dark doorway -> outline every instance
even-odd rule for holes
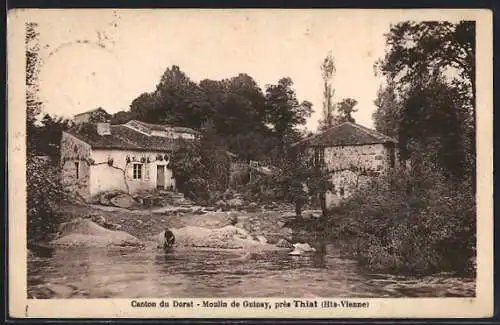
[[[166,188],[165,187],[165,166],[161,165],[157,166],[157,188],[162,189]]]

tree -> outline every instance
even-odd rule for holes
[[[297,218],[301,218],[302,207],[307,203],[308,197],[307,185],[306,185],[308,174],[308,169],[303,159],[290,159],[290,157],[282,158],[278,174],[273,177],[273,184],[274,188],[277,193],[277,198],[294,204]]]
[[[376,109],[372,116],[376,130],[384,134],[397,138],[399,133],[399,127],[401,122],[400,109],[401,104],[398,100],[395,90],[395,85],[391,82],[384,87],[380,87],[377,93],[377,97],[374,103],[377,108]]]
[[[208,121],[203,126],[201,131],[202,133],[200,141],[200,149],[201,163],[203,166],[201,173],[202,177],[207,181],[209,190],[213,190],[222,191],[226,190],[229,184],[230,162],[230,158],[227,152],[225,141],[216,131],[212,122]]]
[[[386,36],[387,53],[376,65],[376,69],[392,83],[396,96],[401,99],[400,109],[392,112],[385,111],[384,119],[388,124],[398,125],[400,144],[403,154],[408,158],[416,154],[426,153],[428,157],[439,155],[439,164],[460,179],[459,174],[463,172],[463,176],[474,178],[475,169],[475,22],[462,21],[455,24],[448,22],[422,22],[418,23],[409,21],[394,25]],[[455,166],[450,162],[455,159]]]
[[[293,82],[291,78],[287,77],[285,78],[281,78],[276,85],[268,85],[266,88],[265,102],[267,115],[267,122],[273,125],[274,130],[283,147],[286,144],[287,136],[292,136],[296,132],[296,126],[305,124],[306,120],[312,113],[312,104],[306,100],[300,104],[296,97],[295,90],[292,88]]]
[[[27,107],[26,106],[27,118],[26,122],[27,132],[27,155],[36,154],[36,143],[38,136],[35,123],[37,117],[41,112],[42,103],[39,99],[39,78],[42,61],[39,55],[40,47],[38,27],[38,24],[31,22],[25,24],[26,68],[26,87],[25,91]]]
[[[319,123],[319,130],[324,130],[330,127],[334,124],[334,110],[335,106],[333,102],[333,98],[335,91],[332,86],[332,79],[336,71],[334,57],[329,53],[321,65],[321,72],[324,83],[323,100],[323,116]]]
[[[58,215],[58,206],[62,197],[57,170],[35,155],[44,154],[40,139],[51,139],[42,134],[43,128],[36,125],[37,117],[42,112],[42,104],[39,98],[39,77],[42,61],[38,53],[40,49],[38,26],[36,23],[27,23],[25,27],[26,63],[26,110],[27,118],[26,122],[27,140],[26,178],[27,192],[27,236],[28,248],[32,248],[32,245],[49,239],[50,235],[55,232],[61,220]],[[51,121],[50,117],[46,115],[45,122]]]
[[[134,112],[130,111],[120,111],[114,114],[113,114],[110,120],[110,123],[113,124],[122,124],[126,123],[131,120],[135,119],[139,119],[139,118]]]
[[[464,176],[466,165],[466,151],[462,121],[467,113],[462,111],[461,103],[457,99],[457,90],[449,85],[442,78],[433,76],[422,81],[423,85],[413,88],[408,94],[403,107],[399,136],[399,141],[402,146],[402,153],[408,157],[416,156],[420,159],[411,159],[416,163],[424,159],[444,168],[447,175],[459,179]]]
[[[353,108],[358,104],[357,100],[350,98],[346,98],[339,102],[337,106],[338,114],[339,114],[336,120],[338,122],[336,123],[351,122],[355,122],[354,118],[352,117],[352,113],[357,112],[357,109]]]
[[[160,106],[158,97],[153,93],[143,93],[133,100],[130,106],[130,112],[126,118],[133,116],[137,117],[140,120],[146,122],[154,123],[166,118],[166,112],[163,111]],[[117,115],[122,112],[115,113],[115,117],[124,116],[123,114]]]
[[[71,120],[61,117],[53,117],[48,114],[45,114],[41,121],[41,126],[36,126],[37,130],[37,138],[35,139],[36,147],[36,152],[41,155],[47,155],[51,157],[54,163],[58,163],[60,155],[60,145],[62,134],[62,132],[68,129],[74,125]]]
[[[189,180],[201,176],[201,172],[204,168],[201,161],[200,146],[196,143],[180,140],[172,154],[169,161],[168,168],[172,169],[176,182],[177,187],[181,192],[186,193],[188,189],[187,186]]]
[[[330,180],[330,174],[323,168],[318,167],[314,166],[309,166],[308,171],[308,176],[306,181],[310,196],[317,196],[319,199],[322,212],[322,217],[324,220],[327,216],[326,193],[334,189],[333,185]]]
[[[412,84],[416,77],[423,72],[441,74],[452,69],[459,73],[447,76],[457,81],[463,96],[467,97],[470,102],[470,109],[474,110],[475,92],[475,21],[462,21],[456,24],[449,22],[418,22],[408,21],[391,26],[390,32],[386,36],[386,42],[388,46],[385,57],[377,62],[376,66],[384,75],[394,80],[403,88]]]
[[[252,77],[244,73],[222,80],[203,80],[196,84],[176,65],[166,69],[154,92],[141,94],[131,103],[129,112],[117,112],[112,119],[112,123],[124,123],[133,118],[147,122],[183,126],[200,129],[207,123],[211,124],[214,132],[223,140],[223,147],[245,160],[264,160],[282,155],[283,149],[272,155],[268,154],[276,147],[283,147],[283,143],[294,142],[303,137],[296,127],[305,124],[306,118],[312,113],[312,104],[307,101],[299,102],[292,87],[293,83],[290,78],[282,78],[277,85],[268,85],[265,95]]]

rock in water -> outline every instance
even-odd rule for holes
[[[289,252],[289,255],[297,256],[300,255],[301,255],[305,252],[302,250],[297,248],[296,247],[293,251]]]
[[[297,250],[300,250],[304,252],[315,252],[316,250],[316,249],[311,247],[308,243],[297,243],[293,245]]]
[[[241,199],[237,198],[233,198],[233,199],[227,201],[227,204],[231,207],[237,208],[242,206],[243,205],[243,201]]]
[[[315,252],[316,250],[316,249],[312,247],[307,243],[297,243],[293,245],[294,249],[293,251],[288,254],[291,255],[301,255],[305,253]]]
[[[202,248],[221,249],[245,249],[253,252],[278,249],[274,245],[264,244],[258,241],[254,240],[250,234],[246,230],[229,225],[218,229],[209,229],[200,227],[188,226],[180,228],[170,228],[175,237],[175,246],[180,247]],[[163,246],[164,238],[164,231],[160,234],[154,237],[158,243],[158,246]]]
[[[260,235],[255,238],[262,244],[266,244],[268,242],[266,238],[264,236]]]
[[[131,247],[139,247],[143,245],[141,241],[135,237],[123,231],[115,231],[106,229],[87,219],[77,219],[70,222],[63,223],[60,228],[60,237],[52,241],[51,244],[55,246],[60,246],[71,247],[75,246],[94,247],[107,247],[112,246]]]

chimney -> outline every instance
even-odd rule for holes
[[[109,122],[101,122],[97,123],[97,131],[98,135],[104,136],[107,135],[111,135],[111,131],[110,124]]]

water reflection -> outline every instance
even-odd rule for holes
[[[225,251],[177,249],[168,252],[152,247],[144,249],[60,249],[44,254],[31,254],[28,261],[28,278],[29,296],[39,298],[63,297],[118,298],[157,297],[218,297],[241,296],[270,297],[288,296],[299,297],[399,297],[474,296],[474,281],[445,275],[422,278],[399,277],[381,274],[368,274],[358,267],[356,263],[342,256],[337,248],[320,242],[315,247],[317,252],[304,256],[290,256],[285,252],[268,252],[261,254],[248,254],[236,251]]]

